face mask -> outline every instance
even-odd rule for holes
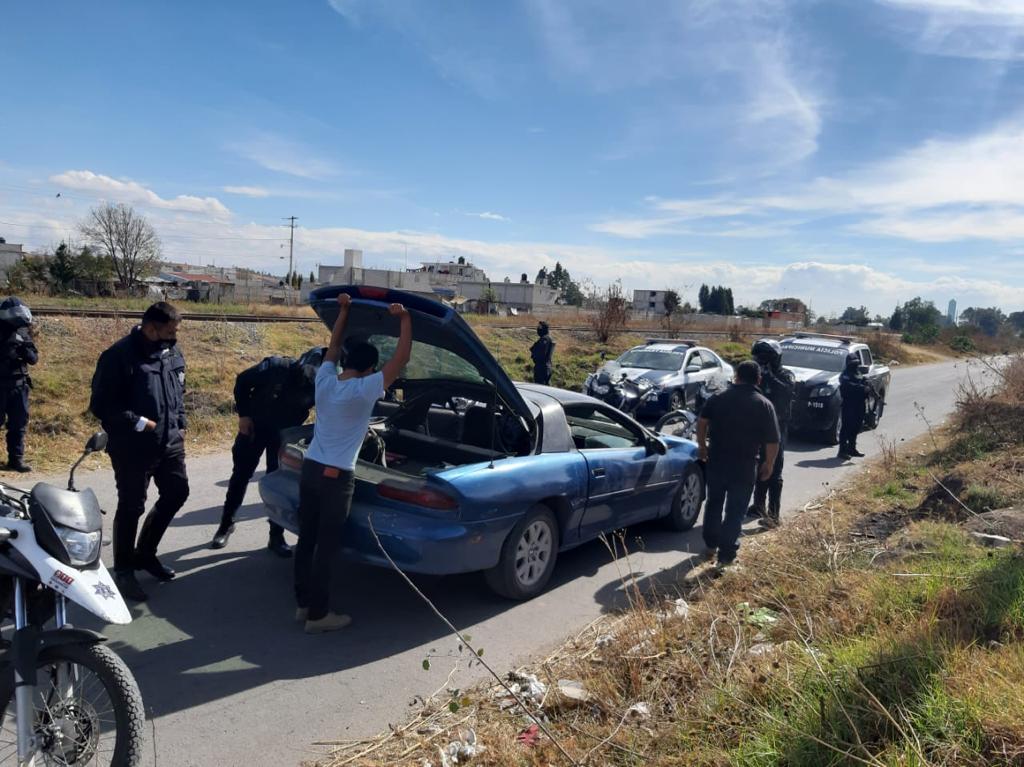
[[[537,334],[539,337],[543,337],[545,335],[543,330],[540,328],[537,329]]]
[[[157,343],[157,348],[162,351],[169,350],[176,346],[176,339],[160,339]]]

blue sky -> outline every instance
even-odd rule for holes
[[[361,247],[372,265],[467,255],[497,280],[561,261],[577,277],[603,284],[619,278],[629,288],[677,288],[693,299],[701,281],[730,283],[742,303],[797,293],[824,314],[862,303],[879,313],[916,294],[936,300],[1024,309],[1024,0],[683,0],[634,4],[610,0],[509,0],[503,3],[412,0],[300,0],[293,2],[56,2],[10,4],[4,11],[5,40],[0,52],[0,236],[36,247],[55,246],[100,199],[129,202],[153,218],[168,258],[284,271],[282,216],[297,215],[296,256],[303,272],[338,259],[344,247]]]

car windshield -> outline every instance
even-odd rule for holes
[[[684,358],[681,354],[670,352],[642,350],[630,350],[617,359],[617,363],[623,367],[628,367],[654,370],[675,371],[680,369]]]
[[[410,361],[403,371],[403,378],[413,380],[444,379],[452,379],[476,382],[484,382],[483,378],[474,366],[458,355],[446,349],[414,341],[412,345]],[[381,365],[394,354],[398,339],[392,336],[374,335],[367,340],[378,349]]]
[[[843,348],[783,345],[782,362],[785,366],[803,368],[833,372],[842,372],[845,366],[845,361],[848,351]]]

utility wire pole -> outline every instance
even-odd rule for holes
[[[288,286],[290,288],[292,287],[293,277],[293,254],[294,238],[295,222],[298,218],[294,216],[290,216],[283,219],[289,222],[290,231],[289,248],[289,267],[287,276]],[[290,291],[285,293],[290,296]]]

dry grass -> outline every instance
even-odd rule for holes
[[[903,447],[884,445],[883,459],[779,531],[744,540],[740,570],[718,577],[705,565],[658,589],[642,589],[629,570],[628,557],[619,560],[629,607],[588,627],[553,655],[527,669],[547,685],[547,695],[535,704],[577,764],[667,767],[870,765],[874,767],[923,767],[931,765],[1024,765],[1024,555],[1017,549],[984,550],[953,522],[976,513],[963,510],[973,491],[998,489],[1005,504],[1024,500],[1019,468],[1024,460],[1024,441],[1006,442],[980,457],[949,454],[950,435],[988,427],[964,413],[966,420],[937,436],[937,451],[929,436]],[[515,738],[527,726],[520,714],[502,708],[500,693],[479,687],[454,715],[446,710],[447,691],[425,707],[423,720],[373,741],[340,746],[330,765],[442,766],[438,749],[472,730],[487,751],[459,764],[535,766],[567,764],[549,741],[526,747]],[[558,680],[575,680],[590,694],[586,703],[573,703],[557,695]],[[1021,405],[1014,383],[988,395],[991,400]],[[938,488],[931,476],[941,463],[944,483],[956,497]],[[686,612],[673,600],[685,598]]]
[[[132,328],[132,321],[119,319],[61,318],[39,317],[34,330],[41,362],[31,370],[34,386],[31,396],[32,413],[27,440],[27,458],[39,471],[60,470],[69,465],[87,438],[99,426],[88,412],[91,379],[100,353]],[[189,441],[191,450],[228,449],[236,421],[233,412],[232,391],[236,374],[268,354],[295,354],[325,340],[325,331],[321,323],[298,324],[209,322],[190,323],[185,319],[178,340],[188,364],[187,408],[190,422]]]

